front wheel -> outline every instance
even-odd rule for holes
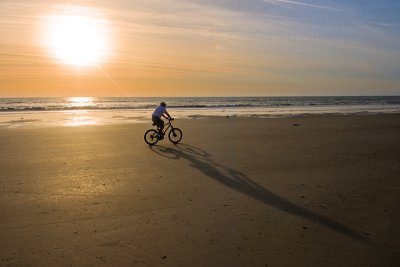
[[[147,131],[146,132],[144,135],[144,139],[147,144],[152,145],[156,144],[157,143],[159,139],[157,137],[157,131],[153,129],[151,129]]]
[[[181,141],[182,137],[182,131],[178,128],[175,128],[171,129],[168,136],[170,141],[175,144],[176,144]]]

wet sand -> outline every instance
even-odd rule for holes
[[[0,128],[0,266],[358,266],[399,266],[400,262],[400,115],[372,115],[368,116],[322,116],[284,119],[262,119],[228,118],[177,120],[175,125],[183,130],[184,136],[181,144],[175,146],[166,139],[151,148],[143,142],[143,133],[152,125],[143,123],[70,127],[31,127]]]

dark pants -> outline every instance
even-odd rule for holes
[[[163,130],[164,126],[164,122],[161,118],[154,116],[152,116],[152,120],[154,124],[158,127],[160,132]]]

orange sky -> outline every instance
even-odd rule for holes
[[[163,1],[159,0],[137,1],[71,1],[69,6],[56,1],[28,1],[16,0],[0,2],[0,97],[29,96],[191,96],[308,95],[387,95],[400,94],[400,42],[398,21],[390,16],[390,9],[377,18],[366,17],[367,10],[376,8],[376,3],[362,9],[358,6],[342,4],[318,5],[311,1],[254,1],[245,6],[237,1],[222,6],[219,1]],[[93,64],[81,66],[69,64],[53,54],[49,40],[53,37],[48,28],[56,24],[53,20],[67,15],[95,19],[107,45],[102,56]],[[73,44],[79,46],[91,42],[84,37],[70,38],[64,29],[61,37],[82,40]],[[385,1],[395,14],[400,5]],[[62,40],[62,45],[67,46],[68,40]]]

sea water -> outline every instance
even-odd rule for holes
[[[400,113],[400,96],[338,96],[308,97],[301,97],[78,97],[56,98],[0,98],[0,125],[12,126],[24,124],[53,124],[74,125],[148,121],[153,110],[161,101],[165,101],[169,112],[173,117],[182,118],[229,117],[260,117],[271,118],[326,114],[344,115],[357,114]]]

